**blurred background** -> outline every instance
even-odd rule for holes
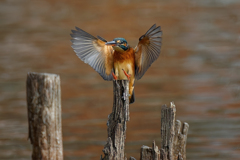
[[[40,1],[20,0],[0,0],[0,7],[0,156],[0,160],[20,160],[31,159],[31,146],[28,140],[28,130],[26,96],[26,77],[28,72],[42,72],[59,74],[61,78],[62,100],[62,121],[64,156],[65,160],[92,160],[99,159],[107,137],[107,118],[112,108],[112,82],[105,81],[91,67],[84,63],[76,56],[71,47],[70,37],[71,29],[77,26],[95,36],[99,35],[110,41],[116,37],[124,37],[133,48],[138,42],[138,38],[142,35],[155,23],[161,26],[163,31],[163,43],[160,57],[149,69],[141,80],[137,81],[135,85],[136,102],[130,106],[130,121],[127,125],[126,154],[139,159],[141,145],[151,146],[153,139],[160,146],[160,111],[162,105],[174,101],[177,108],[177,119],[190,124],[187,145],[187,160],[234,160],[240,158],[240,27],[240,0],[147,0],[124,0],[118,1],[104,0],[100,1],[94,0],[83,1],[71,0],[44,0]]]

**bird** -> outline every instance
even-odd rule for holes
[[[71,37],[72,47],[77,56],[84,62],[90,65],[94,70],[98,72],[103,79],[108,81],[117,80],[129,80],[129,102],[130,104],[135,102],[135,98],[134,89],[135,80],[141,79],[142,77],[154,61],[159,57],[162,44],[162,32],[161,27],[155,24],[148,29],[146,33],[139,37],[139,41],[135,48],[131,47],[128,43],[126,39],[121,37],[115,38],[111,41],[106,40],[100,36],[95,37],[80,28],[76,27],[75,26],[76,30],[72,30]]]

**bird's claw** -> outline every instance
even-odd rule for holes
[[[112,75],[115,80],[117,80],[117,76],[113,73],[115,72],[112,72]]]
[[[130,80],[131,74],[127,74],[125,70],[123,69],[122,69],[124,73],[127,77],[130,82]]]
[[[113,71],[112,74],[113,78],[117,81],[117,77],[114,73]],[[116,82],[118,88],[120,88],[120,85]]]

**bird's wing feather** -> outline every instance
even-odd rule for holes
[[[146,33],[139,38],[139,42],[137,46],[135,48],[135,62],[136,68],[135,73],[135,77],[137,80],[141,79],[141,78],[154,61],[159,57],[160,53],[162,37],[162,33],[161,28],[159,25],[157,28],[155,23]]]
[[[76,30],[72,30],[72,35],[71,33],[72,41],[71,39],[72,44],[72,48],[73,48],[77,56],[83,61],[88,64],[101,75],[104,80],[112,80],[113,78],[111,73],[113,68],[113,51],[112,46],[108,46],[104,44],[106,40],[99,36],[97,38],[77,27],[76,26]]]

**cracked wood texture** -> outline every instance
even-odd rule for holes
[[[108,116],[108,120],[107,124],[108,128],[108,136],[107,143],[104,147],[103,151],[104,155],[103,159],[102,157],[99,159],[104,160],[123,160],[127,159],[125,156],[124,151],[126,135],[127,124],[126,124],[129,119],[129,97],[128,99],[129,91],[129,82],[126,80],[119,80],[115,81],[114,79],[113,84],[113,93],[114,95],[112,113]]]
[[[158,147],[154,144],[156,143],[154,141],[153,144],[152,148],[147,146],[142,146],[140,156],[140,160],[186,160],[186,149],[187,135],[189,126],[186,122],[182,124],[180,120],[175,120],[176,114],[176,108],[173,102],[171,102],[169,108],[167,105],[163,105],[161,111],[161,147],[159,151]]]
[[[153,141],[152,148],[144,145],[141,147],[140,158],[140,160],[160,160],[160,150],[159,150],[157,145],[156,147],[155,141]]]
[[[186,122],[182,125],[180,121],[179,120],[175,121],[176,112],[176,108],[173,102],[171,102],[169,108],[167,105],[163,105],[161,111],[161,148],[160,152],[161,156],[161,160],[186,160],[186,149],[187,135],[189,126]]]
[[[60,82],[60,78],[57,74],[35,73],[28,73],[27,78],[27,99],[28,111],[29,133],[29,138],[31,142],[33,150],[32,153],[32,159],[37,160],[63,160],[62,134],[61,121],[61,95]]]

